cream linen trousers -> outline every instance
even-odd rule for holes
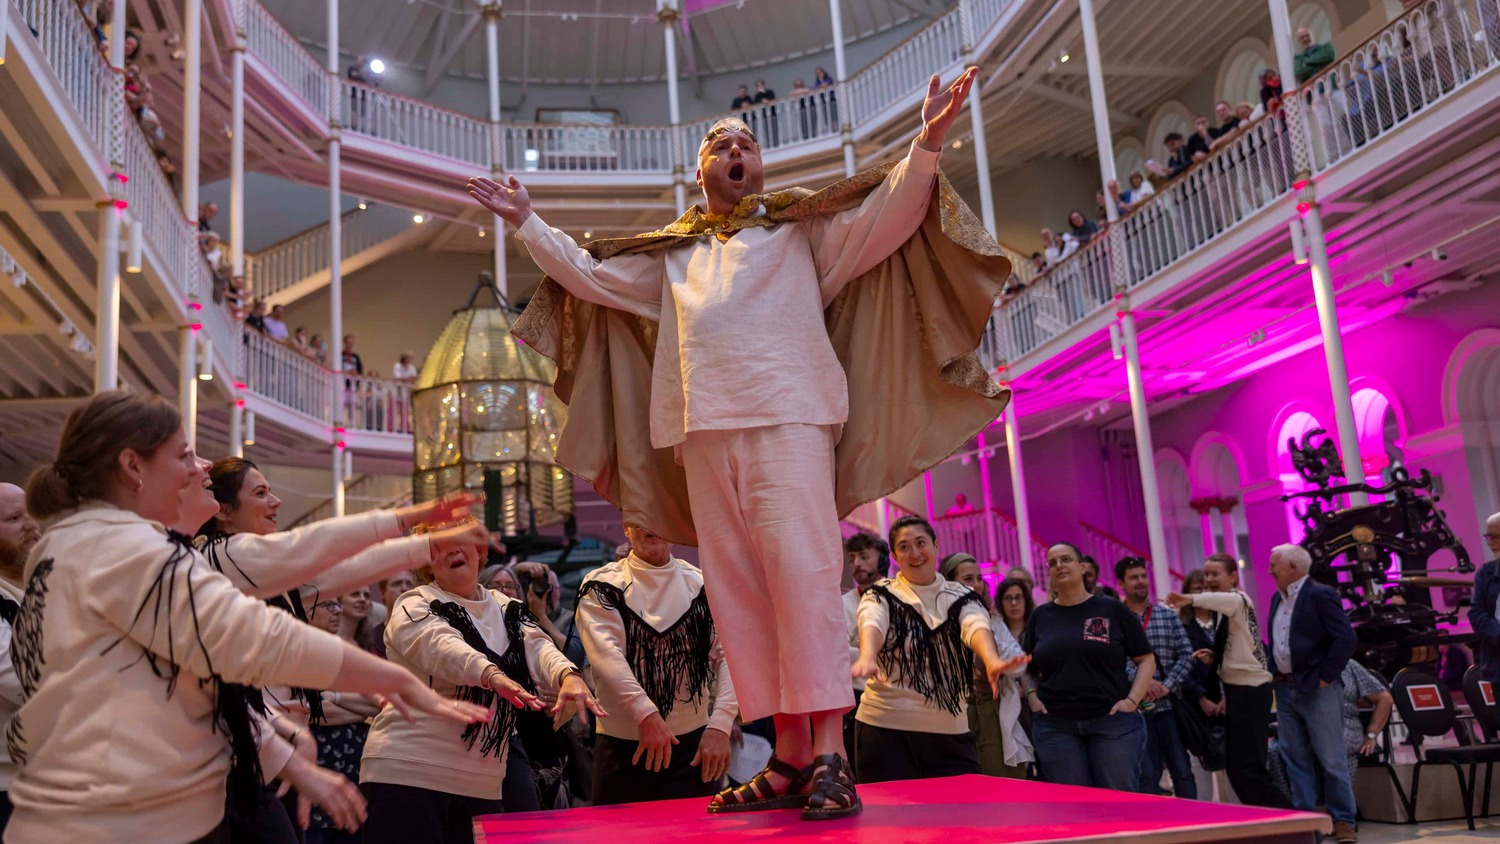
[[[773,715],[849,709],[853,706],[848,639],[840,591],[843,551],[834,494],[834,449],[838,426],[786,424],[753,428],[688,432],[681,453],[699,545],[700,561],[712,616],[728,661],[743,722]]]

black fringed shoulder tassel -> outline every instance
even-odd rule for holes
[[[45,663],[42,636],[42,626],[49,588],[48,580],[54,567],[54,558],[46,557],[39,561],[27,583],[24,596],[16,614],[11,620],[12,627],[11,662],[21,688],[23,701],[35,693]],[[28,757],[20,713],[11,716],[5,738],[10,758],[18,764],[25,764]]]
[[[182,578],[187,588],[195,639],[202,654],[209,676],[201,683],[212,686],[215,705],[214,729],[227,735],[231,751],[231,768],[228,779],[228,794],[242,810],[252,815],[258,810],[260,793],[264,783],[251,711],[265,712],[258,690],[223,680],[213,668],[212,660],[204,644],[190,575]],[[192,566],[193,545],[190,538],[174,531],[168,531],[168,539],[174,549],[159,571],[153,585],[147,592],[127,632],[104,649],[101,656],[124,642],[149,607],[152,614],[153,633],[166,616],[168,655],[164,662],[150,650],[142,647],[142,656],[156,675],[167,679],[167,697],[173,695],[181,670],[174,652],[173,618],[171,610],[178,584],[178,571]]]
[[[536,694],[536,686],[526,662],[524,636],[526,626],[536,627],[536,622],[524,605],[517,601],[510,602],[504,609],[504,620],[508,641],[505,654],[498,654],[490,647],[466,610],[455,602],[432,600],[429,605],[431,615],[444,620],[459,633],[469,647],[483,655],[509,678],[531,694]],[[514,725],[519,710],[492,690],[476,686],[460,686],[457,699],[487,707],[496,706],[495,715],[488,723],[469,724],[460,735],[470,750],[479,742],[481,756],[501,757]]]
[[[237,565],[228,551],[227,545],[231,534],[215,533],[201,549],[206,558],[217,571],[224,572],[226,562],[234,568],[252,587],[256,586],[254,580]],[[290,689],[293,699],[300,701],[309,712],[309,726],[322,726],[326,721],[320,691],[295,687]],[[309,622],[299,594],[295,589],[283,595],[279,595],[266,600],[267,604],[290,613],[304,624]],[[255,694],[260,711],[264,711],[263,697],[257,688]]]
[[[663,718],[669,715],[678,701],[700,704],[705,696],[711,672],[710,656],[714,626],[704,590],[701,588],[684,614],[664,630],[658,631],[631,609],[626,603],[623,589],[598,579],[584,582],[578,590],[578,601],[593,593],[604,608],[619,613],[625,628],[625,658],[638,683]]]
[[[981,599],[977,593],[970,592],[959,598],[951,605],[943,622],[937,628],[930,628],[921,612],[898,598],[885,585],[877,585],[870,588],[887,606],[889,627],[878,657],[879,664],[887,674],[923,696],[928,704],[956,715],[962,710],[973,669],[973,653],[962,641],[959,617],[964,607]]]

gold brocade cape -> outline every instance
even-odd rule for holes
[[[825,310],[825,326],[848,383],[849,416],[835,451],[836,505],[841,518],[860,505],[889,494],[951,455],[998,417],[1008,403],[1009,391],[992,380],[975,353],[995,300],[1011,272],[1010,261],[940,172],[926,217],[916,233],[876,267],[850,282]],[[672,448],[653,449],[650,438],[650,394],[658,324],[650,319],[583,301],[545,278],[512,331],[514,335],[558,364],[554,392],[570,409],[556,449],[557,464],[586,479],[630,520],[675,543],[697,545],[685,476]],[[662,230],[625,238],[594,241],[584,247],[595,259],[683,247],[706,235],[724,237],[746,228],[800,221],[853,208],[884,180],[893,163],[859,173],[816,193],[798,188],[745,198],[732,216],[708,220],[696,206]]]

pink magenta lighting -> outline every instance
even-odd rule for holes
[[[1300,214],[1305,215],[1310,211],[1313,206],[1313,204],[1309,202],[1299,202],[1296,207]]]
[[[113,202],[116,209],[122,211],[129,207],[127,202],[123,199],[118,199]]]
[[[1307,187],[1311,182],[1307,179],[1300,179],[1302,180],[1295,181],[1292,186],[1293,190],[1299,191]]]
[[[243,398],[237,401],[237,407],[243,408],[246,406],[246,402]]]
[[[189,310],[196,311],[201,311],[203,306],[200,302],[189,300],[184,304]]]
[[[193,323],[188,326],[193,332],[197,332],[201,331],[203,327],[201,323]]]
[[[339,440],[335,442],[335,447],[342,450],[346,448],[346,444],[344,440]]]

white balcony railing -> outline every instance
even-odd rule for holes
[[[343,131],[385,141],[432,155],[487,168],[491,161],[491,126],[489,122],[341,78],[339,90],[338,114]]]
[[[256,297],[263,298],[273,296],[318,273],[328,271],[330,264],[330,227],[326,223],[305,231],[246,257],[246,278],[249,288]],[[410,211],[392,206],[375,205],[362,210],[353,210],[342,216],[342,257],[345,261],[416,225]]]
[[[932,520],[938,546],[944,553],[965,552],[972,554],[983,563],[989,564],[999,576],[1003,577],[1008,569],[1022,564],[1021,541],[1018,528],[1013,517],[999,510],[992,509],[938,516]],[[1046,544],[1034,536],[1031,540],[1032,576],[1036,583],[1045,586],[1046,580]],[[995,547],[991,548],[991,531],[993,531]]]
[[[947,70],[964,59],[964,42],[961,9],[955,9],[934,21],[877,61],[851,78],[846,86],[845,107],[852,108],[851,122],[871,119],[880,111],[925,87],[933,73]],[[974,21],[977,27],[986,28],[995,21],[976,17]],[[999,8],[1009,4],[990,3],[985,8]]]
[[[107,157],[112,147],[110,135],[113,128],[111,103],[115,100],[117,87],[112,79],[114,75],[100,52],[99,42],[76,4],[51,0],[11,0],[21,13],[91,139]],[[12,33],[14,39],[20,33]]]
[[[672,128],[664,126],[521,124],[501,124],[499,128],[501,140],[501,166],[505,171],[670,173],[672,168],[671,144]]]
[[[810,140],[841,137],[841,117],[846,120],[848,116],[840,114],[840,105],[848,85],[841,83],[807,93],[749,106],[700,119],[680,126],[681,139],[688,163],[695,161],[698,145],[714,123],[727,117],[739,117],[750,126],[764,150],[776,149]]]
[[[1113,303],[1117,286],[1132,288],[1217,239],[1259,211],[1288,196],[1295,180],[1293,122],[1280,114],[1262,117],[1207,159],[1168,184],[1118,222],[1119,231],[1101,235],[996,309],[981,349],[987,366],[1018,359]],[[1500,0],[1428,0],[1405,13],[1367,42],[1290,95],[1285,108],[1300,111],[1313,171],[1321,172],[1387,134],[1496,66],[1500,43]],[[1121,276],[1116,278],[1111,250],[1124,248]]]
[[[309,417],[353,431],[402,434],[411,434],[410,401],[410,383],[332,371],[290,346],[253,331],[245,331],[243,340],[247,390]]]
[[[250,0],[244,3],[245,11],[247,53],[260,61],[286,85],[315,113],[321,116],[329,115],[327,102],[328,92],[326,67],[304,48],[300,42],[277,21],[261,3]]]

